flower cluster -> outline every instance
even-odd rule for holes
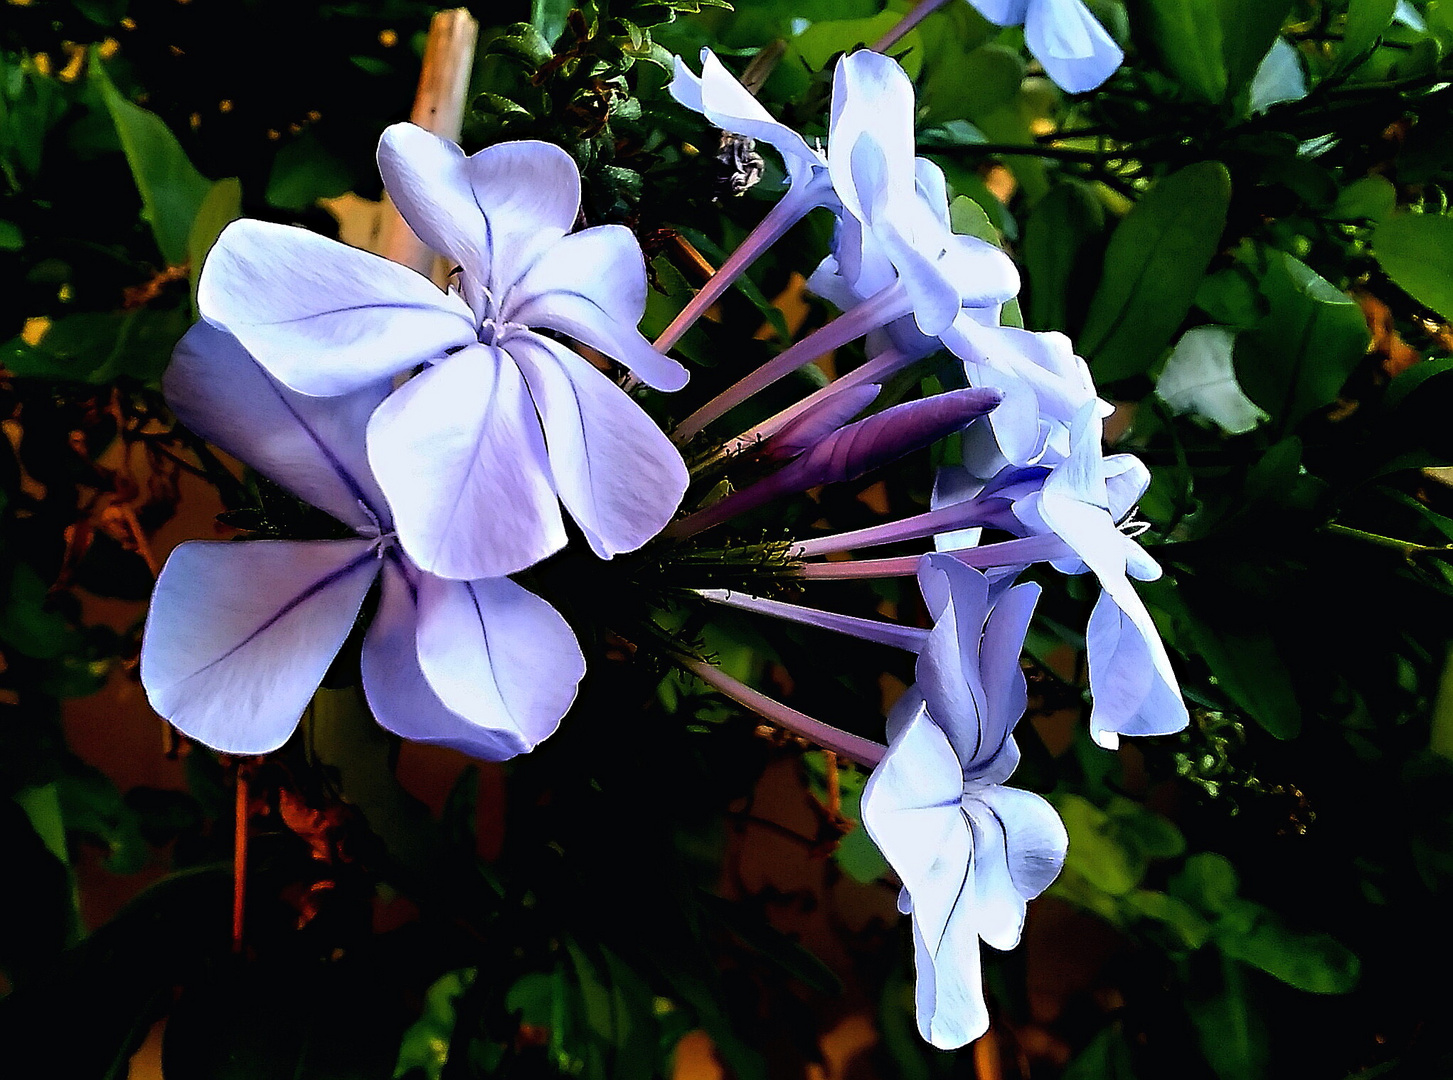
[[[244,219],[223,231],[200,276],[199,305],[204,318],[178,349],[164,387],[182,422],[354,531],[351,540],[183,545],[157,582],[141,661],[143,682],[155,707],[182,731],[226,752],[257,754],[278,748],[288,736],[352,628],[375,576],[384,583],[363,650],[363,685],[379,722],[406,737],[446,743],[496,761],[530,749],[554,730],[572,701],[585,665],[569,628],[550,605],[508,578],[566,546],[562,504],[598,556],[639,548],[671,520],[687,484],[686,469],[667,438],[613,381],[547,330],[588,344],[662,389],[684,385],[685,369],[654,350],[636,330],[647,298],[643,257],[632,233],[616,225],[569,232],[579,211],[580,175],[565,151],[543,142],[506,143],[467,157],[453,144],[407,123],[385,131],[378,156],[390,195],[416,234],[460,265],[447,293],[413,270],[299,229]],[[395,390],[392,378],[422,368]]]
[[[1182,729],[1189,720],[1164,645],[1130,579],[1153,580],[1161,570],[1132,536],[1128,521],[1150,478],[1138,459],[1102,451],[1102,421],[1112,408],[1098,397],[1088,367],[1062,334],[1029,332],[1002,321],[1018,284],[1012,263],[993,245],[951,232],[944,176],[931,162],[913,156],[913,91],[901,68],[881,55],[861,51],[839,61],[826,148],[815,163],[788,167],[793,185],[778,208],[813,190],[813,205],[832,207],[838,218],[833,250],[809,282],[845,312],[697,412],[684,426],[694,436],[759,387],[849,339],[867,337],[868,363],[726,445],[736,454],[772,454],[818,422],[832,429],[868,405],[878,382],[942,347],[959,359],[966,385],[996,394],[996,407],[964,430],[962,464],[941,469],[929,512],[851,533],[805,538],[792,545],[804,579],[835,580],[916,574],[935,626],[926,634],[738,592],[704,590],[715,601],[917,652],[917,681],[887,718],[888,746],[868,752],[844,742],[835,748],[875,767],[863,799],[863,823],[904,884],[900,908],[914,917],[920,1032],[937,1047],[957,1047],[983,1033],[988,1023],[978,972],[978,942],[1006,950],[1018,942],[1027,901],[1051,883],[1064,861],[1066,833],[1048,802],[1005,785],[1019,759],[1011,733],[1027,705],[1019,658],[1039,587],[1015,581],[1032,565],[1046,563],[1066,574],[1092,573],[1101,587],[1086,633],[1094,740],[1113,749],[1122,735],[1162,735]],[[677,99],[778,148],[788,160],[805,143],[762,111],[708,53],[700,80],[678,65]],[[814,562],[815,557],[931,538],[936,552],[920,556]],[[706,529],[724,516],[709,509],[684,520]],[[724,499],[749,501],[769,480]],[[738,699],[772,716],[758,696]],[[1008,538],[984,543],[986,528]]]
[[[571,628],[550,604],[513,578],[568,546],[567,514],[592,556],[607,560],[650,544],[662,562],[741,514],[818,485],[845,482],[956,433],[962,462],[941,470],[929,511],[852,533],[803,537],[786,546],[784,571],[804,582],[917,575],[932,629],[851,617],[741,590],[693,589],[691,598],[827,628],[917,653],[916,682],[887,717],[885,744],[850,735],[771,701],[681,648],[674,659],[746,705],[873,768],[863,800],[863,823],[900,878],[917,948],[919,1029],[935,1046],[957,1047],[986,1030],[978,943],[1009,949],[1020,939],[1026,904],[1053,880],[1064,861],[1066,832],[1048,802],[1007,785],[1019,759],[1012,732],[1027,708],[1020,654],[1040,587],[1018,579],[1034,565],[1094,576],[1101,588],[1086,633],[1094,739],[1175,732],[1188,720],[1163,644],[1132,583],[1160,573],[1127,524],[1149,476],[1134,457],[1103,454],[1101,424],[1109,409],[1068,339],[1007,324],[1020,277],[998,246],[952,231],[944,174],[914,151],[914,89],[895,60],[862,50],[837,63],[825,149],[775,120],[709,52],[699,76],[678,60],[672,94],[724,130],[774,146],[786,165],[787,192],[653,346],[638,331],[648,285],[635,237],[619,225],[576,229],[581,178],[564,150],[536,141],[501,143],[473,155],[410,124],[385,132],[378,159],[389,195],[417,236],[458,266],[447,292],[407,268],[296,229],[246,220],[224,230],[200,277],[201,322],[179,347],[164,388],[182,422],[338,522],[337,537],[184,544],[160,576],[142,654],[142,679],[154,705],[184,732],[223,751],[255,755],[283,744],[363,613],[361,682],[377,721],[398,734],[497,760],[530,750],[560,724],[586,668]],[[667,436],[605,370],[611,360],[655,390],[680,390],[687,372],[665,353],[755,257],[814,207],[835,215],[833,247],[809,285],[843,312],[694,411]],[[738,404],[829,350],[864,338],[867,363],[747,432],[711,439]],[[958,359],[964,385],[870,413],[883,380],[943,348]],[[1077,1],[981,5],[995,19],[1025,18],[1030,40],[1061,46],[1043,20]],[[703,477],[745,466],[753,479],[727,494],[691,479],[678,446],[690,445]],[[917,540],[925,553],[882,559],[837,556]]]

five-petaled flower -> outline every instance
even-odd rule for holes
[[[566,546],[562,502],[596,553],[605,558],[640,547],[670,521],[685,490],[688,475],[678,453],[653,422],[608,377],[544,330],[568,336],[628,366],[639,379],[661,390],[679,389],[688,378],[682,366],[656,352],[638,331],[648,289],[639,244],[623,226],[598,226],[571,233],[580,205],[580,173],[564,149],[538,141],[506,142],[467,157],[456,145],[409,123],[387,129],[378,153],[386,188],[403,217],[423,242],[458,263],[458,287],[445,293],[413,270],[299,229],[244,219],[225,229],[202,270],[198,301],[203,318],[233,334],[269,373],[293,390],[316,396],[343,395],[423,365],[423,369],[385,400],[368,422],[368,457],[394,512],[400,542],[416,565],[442,577],[464,580],[498,577],[524,569]]]
[[[570,627],[547,602],[506,577],[453,581],[421,571],[395,541],[389,506],[366,463],[364,424],[391,388],[383,379],[333,398],[310,398],[281,386],[228,334],[203,322],[192,328],[178,347],[163,382],[167,400],[183,424],[306,501],[328,512],[353,533],[348,538],[316,540],[192,541],[177,547],[163,569],[152,597],[140,661],[141,680],[153,706],[182,732],[222,752],[251,755],[275,750],[288,738],[354,626],[375,581],[381,580],[378,604],[361,645],[362,684],[371,710],[382,726],[411,740],[451,746],[486,760],[501,760],[529,750],[554,731],[573,699],[585,665]]]
[[[956,1048],[982,1035],[989,1025],[980,976],[979,941],[1003,950],[1015,947],[1022,933],[1027,902],[1049,886],[1063,865],[1068,836],[1054,808],[1037,795],[1003,785],[1020,761],[1012,731],[1024,712],[1028,695],[1018,655],[1040,590],[1036,584],[1015,585],[989,605],[990,585],[983,575],[942,554],[922,558],[918,577],[935,624],[919,654],[915,682],[889,715],[889,750],[866,784],[862,801],[863,824],[903,883],[899,909],[911,914],[917,973],[916,1001],[919,1032],[937,1048]]]

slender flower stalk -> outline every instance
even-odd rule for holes
[[[906,15],[871,47],[872,51],[881,53],[885,52],[905,36],[929,15],[946,4],[949,0],[923,0]]]
[[[793,555],[800,558],[853,550],[917,539],[982,524],[982,510],[971,500],[884,524],[847,532],[793,542],[791,548]]]
[[[811,210],[821,204],[821,198],[807,184],[783,196],[722,264],[654,342],[654,348],[663,353],[668,352],[759,256]]]
[[[983,570],[1027,565],[1032,563],[1074,557],[1074,553],[1067,543],[1053,535],[1041,535],[944,553],[966,565]],[[888,559],[843,561],[810,564],[800,567],[799,574],[802,578],[824,580],[844,580],[910,576],[916,574],[921,556],[914,555]]]
[[[876,766],[888,749],[884,745],[841,730],[791,708],[755,690],[712,665],[696,659],[682,656],[676,662],[710,686],[769,721],[847,759],[869,768]]]
[[[674,430],[673,439],[679,446],[691,439],[717,418],[792,372],[829,352],[864,336],[869,332],[908,313],[913,308],[908,293],[899,282],[895,282],[799,341],[712,399],[689,416]]]
[[[730,590],[714,589],[695,590],[702,598],[727,606],[769,616],[783,620],[830,630],[912,652],[919,652],[930,634],[926,629],[903,626],[882,621],[839,614]]]
[[[889,348],[877,356],[726,443],[707,463],[750,449],[775,435],[800,418],[826,405],[828,401],[845,392],[862,386],[881,382],[907,367],[919,358],[906,355],[896,348]]]

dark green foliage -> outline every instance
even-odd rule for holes
[[[155,0],[43,0],[6,7],[0,33],[0,544],[0,972],[0,1074],[17,1067],[19,1047],[45,1047],[47,1076],[117,1077],[156,1020],[167,1019],[162,1061],[170,1077],[665,1077],[682,1034],[704,1028],[734,1077],[799,1073],[843,1001],[873,1000],[881,1039],[868,1070],[915,1080],[971,1073],[972,1057],[928,1051],[915,1034],[906,921],[852,972],[833,969],[772,924],[773,898],[724,889],[723,855],[768,762],[794,758],[819,831],[796,837],[835,887],[882,880],[882,864],[856,819],[864,774],[754,737],[751,722],[664,665],[659,644],[690,645],[810,713],[876,738],[884,683],[911,680],[911,659],[795,626],[699,610],[675,591],[700,565],[788,592],[740,543],[881,522],[857,490],[831,490],[754,516],[726,548],[545,564],[530,579],[580,629],[591,675],[557,736],[506,770],[503,847],[477,856],[478,773],[461,776],[439,821],[396,780],[397,746],[358,709],[355,661],[340,661],[294,742],[248,773],[255,806],[243,953],[227,940],[235,764],[191,748],[186,792],[117,785],[65,747],[60,702],[133,677],[141,626],[98,625],[91,598],[140,605],[154,580],[145,541],[173,516],[183,473],[216,488],[227,523],[266,536],[324,536],[332,526],[266,482],[243,478],[169,419],[156,387],[172,347],[193,318],[199,266],[222,227],[243,214],[334,230],[318,198],[380,191],[372,157],[380,130],[407,115],[430,5],[235,3],[220,33],[206,4]],[[1031,1011],[1026,965],[1093,963],[1080,937],[986,958],[989,989],[1006,1073],[1093,1080],[1449,1075],[1439,1024],[1453,1001],[1434,976],[1453,960],[1453,691],[1453,490],[1436,468],[1453,462],[1450,68],[1453,26],[1443,4],[1425,5],[1426,32],[1396,23],[1388,0],[1138,0],[1094,3],[1131,60],[1100,92],[1068,99],[1032,76],[1017,30],[1000,31],[954,0],[894,47],[919,86],[918,146],[946,171],[957,229],[999,241],[1020,263],[1026,324],[1071,334],[1107,395],[1134,408],[1121,448],[1141,454],[1155,478],[1138,511],[1166,578],[1142,588],[1185,686],[1192,728],[1114,757],[1089,746],[1078,714],[1074,742],[1056,755],[1026,725],[1018,784],[1050,794],[1072,835],[1069,862],[1042,916],[1086,920],[1110,957],[1052,1021]],[[472,8],[483,24],[464,144],[544,138],[569,150],[583,173],[585,223],[624,222],[641,238],[653,287],[643,331],[660,332],[702,280],[692,253],[718,265],[781,192],[781,168],[767,149],[761,182],[733,198],[715,132],[665,93],[673,59],[710,44],[738,73],[774,40],[784,43],[758,97],[812,140],[824,134],[831,62],[895,24],[907,0],[520,2]],[[789,322],[771,301],[826,253],[831,222],[814,214],[767,253],[676,350],[694,369],[686,392],[640,399],[663,423],[687,413],[789,341]],[[1187,327],[1233,327],[1237,381],[1269,418],[1241,436],[1169,411],[1152,389],[1168,350]],[[1090,593],[1049,574],[1029,649],[1034,708],[1083,714],[1083,694],[1048,662],[1079,643]],[[1311,93],[1252,115],[1248,86],[1278,33],[1296,45]],[[167,874],[106,925],[84,927],[76,900],[81,866],[103,875]],[[838,611],[919,617],[911,582],[841,587]],[[895,516],[925,507],[933,456],[924,452],[878,475]],[[939,356],[887,385],[875,408],[962,377]],[[820,383],[812,368],[733,414],[744,429]],[[374,918],[395,901],[412,915],[385,929]],[[854,345],[835,356],[839,372],[863,360]],[[831,315],[810,301],[807,328]],[[691,498],[725,480],[707,472]]]

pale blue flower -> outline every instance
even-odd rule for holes
[[[1106,460],[1101,449],[1101,419],[1096,404],[1087,404],[1073,421],[1070,455],[1050,471],[1039,490],[1017,500],[1012,508],[1026,535],[1056,535],[1073,554],[1053,562],[1064,573],[1093,572],[1103,588],[1089,619],[1086,644],[1092,700],[1091,731],[1096,743],[1113,749],[1120,735],[1158,735],[1179,731],[1188,724],[1188,714],[1158,630],[1130,580],[1151,581],[1161,576],[1161,568],[1138,542],[1119,528],[1149,484],[1148,470],[1134,457],[1121,454]]]
[[[1000,26],[1023,25],[1027,47],[1054,83],[1070,93],[1082,93],[1097,88],[1119,67],[1124,58],[1123,51],[1081,0],[967,0],[988,20]]]
[[[672,91],[683,105],[701,112],[720,128],[767,142],[781,152],[791,185],[783,201],[798,207],[798,216],[815,206],[830,206],[839,216],[831,268],[820,273],[842,275],[853,301],[866,302],[898,283],[904,295],[891,319],[911,313],[924,334],[935,335],[950,324],[963,305],[986,306],[1003,303],[1017,292],[1020,279],[1011,259],[979,238],[954,235],[948,221],[946,187],[938,167],[916,157],[914,139],[915,98],[912,83],[895,60],[867,50],[841,57],[835,69],[826,150],[810,148],[798,133],[771,117],[708,50],[703,52],[703,76],[698,79],[678,60]],[[820,277],[820,288],[833,288]]]
[[[569,336],[628,366],[643,382],[675,390],[687,381],[682,366],[656,352],[637,330],[647,291],[642,254],[630,231],[615,225],[572,232],[580,202],[580,173],[563,149],[540,141],[505,142],[468,157],[455,145],[409,123],[386,130],[379,149],[379,165],[393,202],[422,241],[459,264],[458,287],[446,293],[412,270],[301,230],[247,219],[225,229],[202,270],[198,304],[206,320],[233,333],[264,368],[290,388],[314,396],[343,395],[423,365],[423,370],[387,399],[368,423],[369,461],[395,512],[400,541],[416,564],[436,575],[463,580],[497,577],[526,568],[566,545],[561,502],[603,559],[642,546],[672,517],[688,480],[681,457],[652,421],[605,374],[538,328]]]
[[[1053,464],[1069,454],[1071,421],[1087,403],[1099,401],[1089,368],[1065,335],[1055,332],[1034,332],[982,322],[964,313],[942,337],[943,344],[963,362],[965,374],[971,385],[996,388],[1004,398],[989,421],[999,455],[1010,465]]]
[[[548,603],[509,579],[449,580],[421,571],[395,542],[389,507],[367,465],[364,426],[391,386],[380,379],[333,398],[308,397],[283,387],[226,332],[200,322],[183,339],[163,380],[167,400],[187,427],[338,520],[353,535],[337,540],[184,543],[171,554],[155,585],[140,657],[140,679],[154,708],[185,734],[222,752],[247,755],[267,753],[286,741],[356,622],[373,582],[380,581],[379,602],[363,640],[360,674],[369,706],[382,726],[411,740],[450,746],[491,761],[527,751],[553,732],[573,700],[585,666],[570,627]]]
[[[903,883],[899,909],[911,914],[917,972],[915,1009],[922,1037],[944,1050],[961,1046],[983,1034],[989,1023],[980,974],[980,940],[1000,950],[1016,947],[1022,934],[1027,902],[1042,892],[1061,871],[1068,838],[1055,810],[1038,795],[1004,786],[1020,759],[1012,733],[1026,707],[1026,686],[1018,657],[1039,591],[1035,584],[1018,585],[1003,593],[991,609],[985,576],[945,556],[929,555],[920,560],[919,581],[936,623],[920,653],[915,682],[889,715],[889,749],[867,782],[862,801],[862,823]]]

